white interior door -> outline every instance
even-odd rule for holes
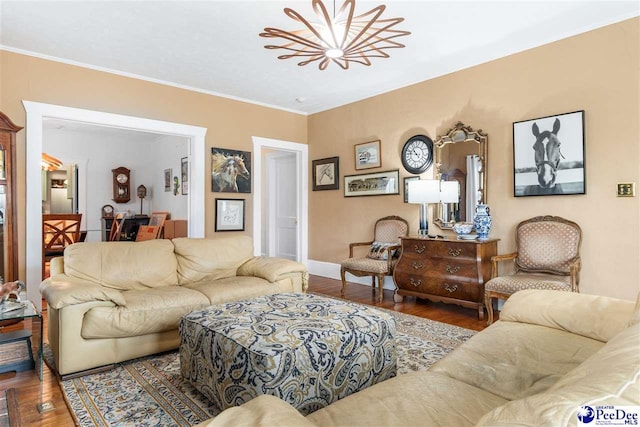
[[[285,152],[274,152],[267,155],[267,181],[268,231],[267,235],[268,247],[268,255],[295,260],[297,259],[298,216],[297,181],[297,157],[295,153]]]

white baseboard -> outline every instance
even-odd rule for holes
[[[311,274],[338,280],[341,280],[340,273],[340,264],[313,260],[309,259],[307,265],[309,273]],[[371,277],[358,277],[347,273],[346,278],[348,282],[361,284],[371,286]],[[384,282],[384,289],[395,290],[396,287],[391,276],[386,276]]]

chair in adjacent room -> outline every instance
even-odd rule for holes
[[[110,233],[109,237],[109,241],[120,241],[122,233],[123,225],[125,221],[125,213],[117,213],[115,216],[111,225]]]
[[[80,241],[80,230],[82,214],[42,214],[43,250],[42,275],[46,277],[46,266],[52,258],[63,255],[66,247],[72,244]]]
[[[493,298],[507,300],[510,295],[520,290],[529,289],[548,289],[575,292],[579,292],[579,273],[581,266],[580,249],[582,234],[580,226],[574,222],[555,216],[539,216],[520,222],[516,228],[516,252],[505,255],[499,255],[492,257],[492,277],[485,285],[485,302],[488,313],[488,324],[493,323]],[[505,261],[512,261],[514,268],[513,274],[498,276],[498,269],[499,263]]]
[[[348,272],[357,277],[372,276],[372,293],[375,294],[375,283],[377,277],[379,290],[378,301],[382,303],[384,278],[392,274],[397,260],[401,246],[400,238],[408,235],[409,226],[406,220],[397,216],[387,216],[376,221],[373,241],[353,243],[349,244],[349,258],[341,262],[341,276],[342,284],[341,295],[344,297],[347,282],[344,275]],[[359,246],[369,246],[369,253],[364,257],[354,257],[354,248]]]

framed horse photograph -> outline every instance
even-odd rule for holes
[[[251,193],[251,152],[219,148],[211,148],[211,178],[212,192]]]
[[[514,197],[530,196],[586,194],[584,110],[521,121],[513,123]]]
[[[313,182],[312,191],[327,190],[335,190],[339,189],[339,157],[332,157],[312,161],[312,166]]]

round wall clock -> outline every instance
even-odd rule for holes
[[[403,148],[401,158],[403,166],[409,173],[416,174],[420,174],[426,171],[430,167],[433,162],[433,141],[428,136],[422,135],[415,135],[407,140]]]

